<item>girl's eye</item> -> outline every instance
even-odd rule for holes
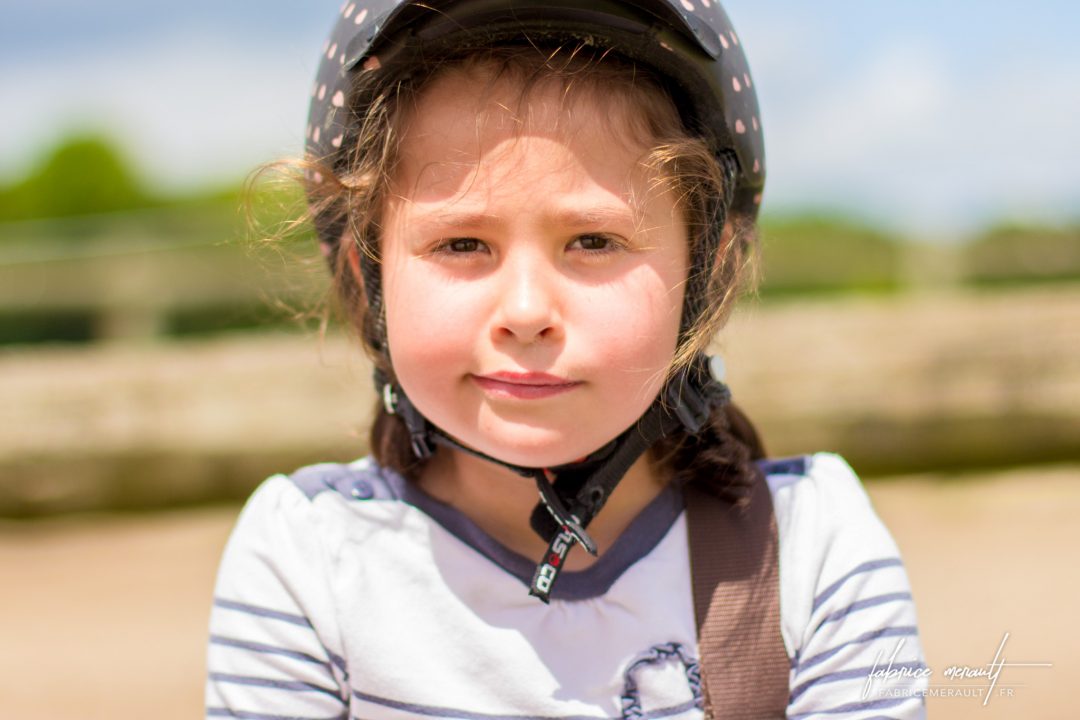
[[[577,237],[569,244],[573,248],[578,249],[593,253],[598,253],[610,251],[616,249],[618,244],[616,240],[610,236],[602,234],[585,234]]]
[[[482,242],[475,238],[453,238],[444,242],[441,247],[445,251],[457,254],[473,253],[482,249]]]

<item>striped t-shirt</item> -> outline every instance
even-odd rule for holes
[[[527,594],[535,563],[503,547],[458,511],[431,498],[398,475],[366,459],[347,465],[319,465],[267,479],[248,500],[229,541],[220,566],[211,618],[206,697],[207,718],[425,718],[594,720],[633,717],[690,719],[702,717],[685,517],[679,492],[668,487],[642,511],[622,535],[588,570],[563,573],[548,606]],[[791,662],[788,718],[923,718],[924,664],[908,580],[894,543],[848,465],[836,455],[822,454],[764,464],[779,529],[781,634]]]

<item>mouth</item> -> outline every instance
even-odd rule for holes
[[[495,397],[530,400],[548,398],[568,392],[580,386],[581,382],[562,377],[541,373],[496,372],[490,374],[470,376],[474,383],[488,394]]]

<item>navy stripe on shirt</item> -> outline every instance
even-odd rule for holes
[[[237,718],[245,720],[345,720],[349,717],[347,713],[343,713],[337,716],[330,718],[307,718],[296,716],[291,716],[275,715],[245,711],[235,710],[225,708],[211,707],[206,710],[206,717],[222,717]]]
[[[868,678],[870,673],[875,670],[876,666],[856,668],[825,674],[807,681],[793,688],[789,700],[789,704],[815,685],[841,681],[855,678],[864,679]],[[906,669],[914,671],[925,669],[924,665],[918,661],[890,664],[890,669],[902,670]]]
[[[884,568],[893,567],[903,567],[902,561],[898,558],[886,558],[865,562],[859,565],[823,590],[814,600],[812,608],[813,613],[840,588],[846,581],[855,576],[864,573]]]
[[[787,720],[801,720],[823,714],[831,714],[848,713],[863,710],[882,709],[909,702],[913,698],[907,697],[901,698],[892,698],[847,704],[826,709],[818,709],[811,712],[787,716]]]
[[[863,609],[896,601],[913,599],[910,592],[898,592],[880,595],[867,598],[854,602],[846,607],[834,612],[827,616],[818,624],[817,629],[819,629],[824,625],[844,618],[853,613]]]
[[[225,609],[234,610],[257,616],[276,619],[302,626],[313,628],[312,624],[306,616],[294,614],[221,598],[214,598],[213,605]]]
[[[246,641],[215,635],[210,635],[210,643],[223,646],[244,649],[262,653],[279,655],[321,665],[329,669],[330,663],[307,653],[256,642]]]
[[[419,715],[466,720],[621,720],[613,717],[592,715],[552,716],[518,715],[502,715],[411,703],[379,697],[353,689],[352,694],[359,700]],[[689,701],[676,706],[645,712],[641,717],[649,720],[670,717],[690,711],[698,705],[695,701]]]
[[[843,649],[852,645],[864,643],[884,637],[916,636],[918,632],[916,626],[899,626],[884,628],[868,632],[853,639],[845,642],[828,650],[823,651],[811,657],[797,662],[798,671],[802,672],[819,663],[831,657]]]
[[[219,683],[266,687],[295,692],[321,692],[340,700],[337,691],[332,689],[323,687],[316,684],[302,681],[281,680],[211,672],[208,678]]]

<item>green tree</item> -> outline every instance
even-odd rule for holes
[[[1080,280],[1080,224],[1060,226],[1043,226],[1031,224],[1003,223],[986,231],[974,239],[965,249],[965,255],[968,281],[980,285],[1023,284],[1059,280]]]
[[[60,218],[143,208],[156,204],[145,191],[118,150],[107,140],[98,136],[85,135],[68,138],[55,147],[31,174],[19,183],[0,191],[0,220],[21,220],[45,218]]]
[[[900,241],[892,235],[849,219],[823,215],[764,217],[760,227],[762,250],[762,280],[760,291],[763,296],[854,291],[877,292],[896,290],[900,285],[902,272],[902,249]]]

